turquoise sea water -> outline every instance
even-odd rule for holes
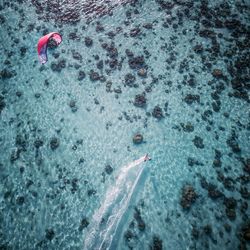
[[[122,167],[148,153],[153,161],[147,162],[146,175],[131,202],[119,228],[119,239],[116,238],[116,249],[246,249],[249,245],[249,216],[250,130],[249,117],[249,33],[249,1],[163,1],[159,0],[117,1],[53,1],[25,0],[7,1],[0,1],[1,44],[0,73],[1,78],[0,87],[0,245],[0,249],[83,249],[85,238],[94,213],[101,205],[107,191],[113,185]],[[48,61],[43,67],[39,64],[36,49],[38,38],[52,31],[59,31],[64,40],[58,48],[48,48]],[[138,133],[143,136],[143,143],[133,144],[133,136]]]

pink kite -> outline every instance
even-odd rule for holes
[[[50,40],[51,39],[55,41],[57,46],[62,42],[62,38],[60,34],[56,32],[52,32],[40,38],[37,45],[37,49],[40,62],[43,64],[47,62],[47,47],[48,43]]]

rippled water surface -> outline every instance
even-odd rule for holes
[[[0,53],[0,179],[0,249],[83,249],[94,214],[104,202],[106,193],[115,183],[122,167],[148,153],[153,159],[147,163],[147,176],[135,187],[136,196],[130,201],[124,217],[120,219],[119,231],[112,246],[121,249],[246,249],[249,245],[250,226],[249,219],[250,144],[249,103],[249,76],[250,6],[249,1],[212,1],[116,0],[112,1],[36,0],[1,0],[0,5]],[[64,40],[57,48],[48,47],[48,61],[44,66],[39,63],[36,49],[38,38],[52,31],[58,31]]]

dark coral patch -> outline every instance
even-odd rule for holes
[[[135,96],[134,105],[138,107],[145,107],[146,105],[146,100],[147,102],[145,95],[141,94],[139,94]]]
[[[4,96],[0,95],[0,115],[2,111],[6,106],[6,102],[5,104]]]
[[[195,139],[194,137],[193,141],[194,144],[197,148],[202,149],[204,148],[203,139],[201,137],[197,136],[195,136]]]
[[[183,208],[185,209],[189,209],[193,203],[194,203],[198,196],[195,191],[195,190],[192,186],[188,185],[187,185],[183,187],[182,192],[181,199],[180,203]]]

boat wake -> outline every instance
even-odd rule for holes
[[[84,244],[84,249],[89,250],[99,250],[110,249],[113,239],[115,238],[116,232],[123,215],[127,209],[128,206],[135,189],[142,174],[144,167],[142,163],[149,159],[147,155],[125,166],[120,170],[119,174],[116,179],[114,184],[107,190],[106,194],[101,206],[94,214],[87,233]]]

